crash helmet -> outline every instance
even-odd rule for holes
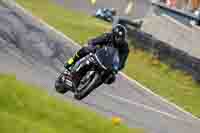
[[[113,39],[116,45],[120,45],[116,47],[120,47],[121,43],[122,45],[126,38],[127,31],[126,27],[120,24],[115,25],[112,29]]]
[[[117,13],[115,8],[111,8],[110,10],[113,16],[117,15],[115,14]]]

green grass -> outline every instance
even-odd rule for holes
[[[14,76],[0,74],[0,129],[1,133],[142,133],[141,129],[129,129],[123,125],[119,125],[117,126],[111,123],[111,121],[99,116],[95,113],[79,107],[77,107],[71,103],[65,102],[61,99],[57,98],[57,99],[47,95],[47,93],[43,90],[33,86],[31,86],[16,80]]]
[[[155,92],[171,101],[197,116],[200,117],[200,86],[192,80],[191,76],[187,75],[180,71],[171,69],[168,65],[163,64],[159,62],[157,64],[153,63],[151,55],[145,52],[138,50],[135,54],[132,50],[128,59],[128,64],[125,69],[124,72],[131,77],[135,79]],[[51,25],[63,32],[77,42],[82,43],[88,39],[88,38],[93,37],[99,34],[109,28],[108,24],[94,19],[86,15],[75,12],[70,11],[49,2],[49,0],[17,0],[20,4],[26,8],[31,11],[37,16],[41,18]]]
[[[137,52],[131,52],[129,56],[127,66],[125,70],[124,71],[127,75],[135,79],[144,85],[149,88],[154,92],[162,96],[175,103],[186,110],[193,113],[196,116],[200,117],[200,85],[196,83],[192,80],[192,76],[178,70],[173,70],[170,66],[160,62],[159,60],[155,60],[151,54],[144,52],[140,50],[135,51]]]

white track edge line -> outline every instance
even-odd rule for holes
[[[182,121],[186,121],[187,122],[186,120],[179,118],[176,116],[172,114],[162,111],[152,107],[148,106],[144,104],[134,102],[128,99],[118,96],[106,93],[102,93],[105,95],[114,99],[116,99],[123,102],[133,105],[138,106],[136,107],[141,107],[145,109],[150,111],[155,112],[168,117],[176,120]]]
[[[120,72],[126,79],[132,82],[137,86],[143,89],[154,96],[158,98],[162,101],[172,106],[173,106],[180,111],[194,118],[195,119],[200,120],[200,119],[189,112],[188,112],[174,103],[171,102],[157,94],[152,91],[148,88],[144,86],[137,81],[131,78],[125,74],[121,72]]]

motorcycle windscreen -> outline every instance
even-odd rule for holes
[[[109,69],[114,70],[112,69],[118,70],[119,66],[119,57],[118,50],[114,48],[110,47],[104,47],[104,48],[97,50],[97,52],[95,54],[97,58],[100,63],[101,64],[107,69]]]

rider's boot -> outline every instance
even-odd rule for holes
[[[80,57],[77,53],[67,61],[64,66],[67,70],[68,69],[76,63],[76,60],[77,62],[80,58]]]

